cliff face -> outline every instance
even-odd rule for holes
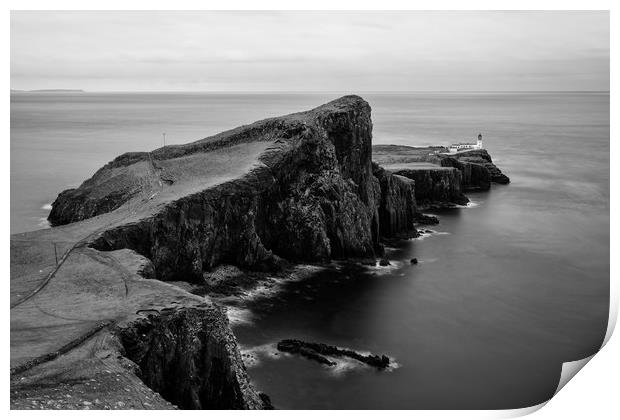
[[[468,198],[462,193],[463,178],[461,172],[455,168],[436,167],[438,168],[411,168],[395,169],[394,173],[410,179],[415,182],[415,196],[418,206],[423,209],[439,207],[451,207],[455,205],[463,205],[469,202]]]
[[[263,403],[258,393],[252,388],[225,315],[220,309],[213,307],[204,308],[188,308],[139,320],[122,329],[118,333],[128,358],[138,365],[138,377],[150,388],[160,394],[168,401],[184,409],[257,409],[264,408]]]
[[[262,408],[262,399],[250,384],[225,313],[219,306],[173,285],[150,278],[154,270],[150,261],[133,251],[126,249],[104,252],[86,246],[86,240],[68,248],[57,266],[49,244],[67,239],[71,229],[80,228],[78,234],[84,234],[85,225],[75,224],[64,228],[55,228],[15,235],[11,238],[11,404],[12,408],[66,409],[172,409],[172,402],[181,408]],[[39,279],[48,270],[45,285],[31,280]],[[32,297],[18,302],[15,297]]]
[[[461,173],[462,179],[462,187],[463,191],[474,191],[478,190],[483,191],[489,190],[491,186],[491,175],[488,169],[484,165],[477,163],[466,161],[452,156],[438,155],[430,159],[429,160],[438,164],[443,167],[450,167],[458,169]]]
[[[374,161],[395,174],[402,175],[415,181],[416,201],[421,208],[438,207],[451,207],[457,204],[466,204],[468,200],[463,193],[469,191],[485,191],[490,189],[492,182],[504,184],[509,182],[508,177],[503,174],[492,161],[487,151],[483,149],[449,154],[447,149],[442,147],[416,147],[397,145],[373,145]]]
[[[417,206],[415,194],[415,185],[414,181],[402,176],[395,175],[373,163],[373,172],[379,183],[381,195],[378,208],[379,212],[379,217],[380,235],[383,237],[393,237],[403,234],[406,236],[415,237],[416,235],[414,223],[417,211]]]
[[[101,214],[113,211],[138,194],[145,188],[145,178],[140,176],[142,172],[148,172],[146,154],[130,154],[123,155],[99,170],[89,179],[76,189],[69,189],[61,192],[53,203],[48,219],[53,226],[61,225],[79,221]],[[124,165],[130,165],[134,164],[134,170],[123,170]],[[142,155],[142,160],[136,158]],[[153,181],[149,180],[149,184]]]
[[[482,166],[488,170],[491,181],[500,184],[506,184],[510,183],[510,178],[503,174],[501,170],[494,164],[490,154],[486,150],[482,149],[483,150],[472,150],[465,152],[459,154],[459,159],[461,162],[465,162]]]
[[[510,181],[492,161],[491,157],[485,149],[462,152],[455,155],[450,155],[440,154],[429,156],[428,161],[438,164],[444,167],[451,167],[459,169],[462,175],[464,191],[472,191],[479,190],[484,191],[489,190],[491,186],[491,182],[502,184],[508,184]]]
[[[381,252],[379,237],[411,230],[415,203],[410,197],[413,186],[387,172],[378,180],[372,169],[372,127],[370,106],[358,96],[348,96],[306,112],[265,120],[186,145],[166,147],[149,153],[135,153],[123,155],[104,167],[78,189],[62,193],[54,203],[50,219],[55,224],[91,217],[112,208],[133,208],[138,214],[135,221],[117,224],[102,230],[91,242],[99,250],[133,249],[152,260],[158,279],[202,282],[202,273],[223,262],[256,269],[271,269],[278,266],[280,257],[296,261],[318,261],[356,257],[374,257]],[[205,160],[235,147],[256,150],[256,162],[246,172],[201,189],[196,177],[204,176],[205,182],[218,174],[207,173]],[[192,185],[191,193],[186,192],[185,185]],[[149,208],[140,217],[141,208]],[[231,153],[232,159],[240,158]]]

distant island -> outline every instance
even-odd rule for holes
[[[43,89],[29,90],[25,90],[11,89],[11,93],[84,93],[85,91],[81,89]]]

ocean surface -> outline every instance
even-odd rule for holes
[[[259,296],[237,313],[235,331],[243,348],[252,380],[280,408],[436,408],[453,409],[520,408],[540,403],[552,395],[558,383],[562,363],[589,356],[601,346],[607,324],[609,300],[610,135],[609,93],[444,93],[361,94],[372,105],[375,144],[444,145],[455,141],[472,140],[481,131],[486,147],[499,167],[512,179],[508,186],[493,185],[491,192],[470,194],[473,206],[442,212],[434,233],[389,249],[390,268],[332,267],[305,280],[281,285],[281,291],[271,296]],[[148,150],[162,146],[164,131],[167,144],[189,142],[258,119],[309,109],[341,95],[335,94],[11,93],[11,233],[44,228],[49,205],[61,190],[78,185],[97,169],[123,152]],[[314,362],[276,352],[275,343],[282,338],[297,338],[388,355],[398,363],[393,370],[379,371],[352,363],[326,369]],[[415,256],[421,262],[414,266],[407,262]]]

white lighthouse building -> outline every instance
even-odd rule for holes
[[[482,134],[479,134],[477,138],[477,142],[475,143],[468,142],[454,143],[449,146],[449,150],[451,153],[455,153],[470,150],[483,149]]]

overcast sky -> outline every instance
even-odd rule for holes
[[[609,90],[609,14],[604,12],[192,12],[11,12],[11,88],[19,89],[73,88],[94,91],[360,91]]]

